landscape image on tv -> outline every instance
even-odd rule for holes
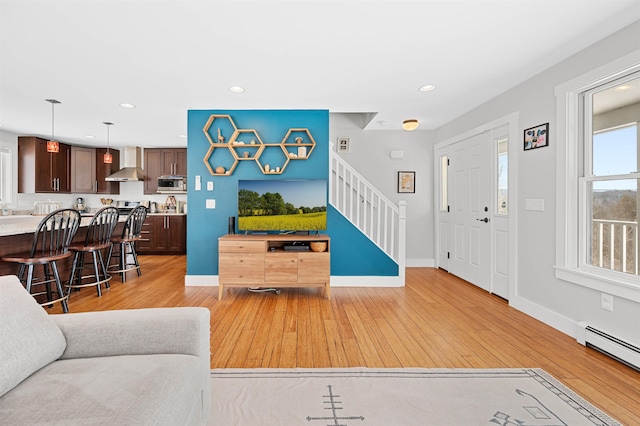
[[[326,230],[327,196],[327,180],[238,180],[238,229],[246,231],[313,231]]]

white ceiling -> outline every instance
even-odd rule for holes
[[[372,113],[366,129],[396,130],[405,118],[419,118],[422,130],[433,130],[634,21],[640,19],[640,0],[434,1],[267,1],[208,1],[0,0],[0,129],[20,134],[51,136],[51,105],[44,100],[51,97],[62,102],[55,109],[55,139],[72,143],[99,146],[106,145],[106,120],[116,124],[110,128],[111,146],[186,146],[187,109],[327,109],[331,112]],[[243,94],[233,94],[227,89],[234,84],[246,88]],[[437,86],[433,92],[420,92],[418,88],[429,83]],[[122,102],[136,104],[136,109],[121,109]]]

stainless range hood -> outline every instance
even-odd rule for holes
[[[116,181],[120,182],[131,181],[142,181],[144,177],[144,173],[141,167],[141,148],[137,147],[125,147],[123,151],[124,161],[124,167],[117,172],[105,178],[106,181]]]

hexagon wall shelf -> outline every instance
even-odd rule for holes
[[[211,175],[220,176],[231,176],[240,161],[253,160],[263,174],[282,174],[291,160],[307,160],[317,144],[307,128],[290,128],[280,143],[274,144],[264,144],[256,129],[238,129],[230,115],[221,115],[211,114],[204,127],[203,131],[210,145],[208,150],[203,160]],[[268,154],[270,163],[261,163],[262,154]],[[210,132],[212,125],[215,130],[215,134],[213,137]]]

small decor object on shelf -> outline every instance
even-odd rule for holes
[[[224,143],[225,141],[225,140],[224,136],[222,136],[220,128],[218,128],[217,131],[217,137],[218,143]]]
[[[310,247],[313,252],[322,252],[326,251],[327,247],[327,243],[326,241],[323,241],[319,242],[312,242],[310,243]]]
[[[249,152],[244,152],[243,154],[243,158],[249,158]]]
[[[397,193],[415,193],[415,171],[398,171],[398,186]]]
[[[267,174],[270,170],[270,166],[269,164],[265,164],[264,167],[265,172],[267,172]]]
[[[549,145],[548,135],[549,127],[549,123],[546,123],[530,128],[524,130],[524,151],[529,150],[537,148],[544,147]]]
[[[298,144],[301,144],[303,142],[303,138],[299,136],[295,138],[295,142]]]
[[[217,174],[224,174],[225,172],[225,168],[221,166],[218,166],[215,170]]]

